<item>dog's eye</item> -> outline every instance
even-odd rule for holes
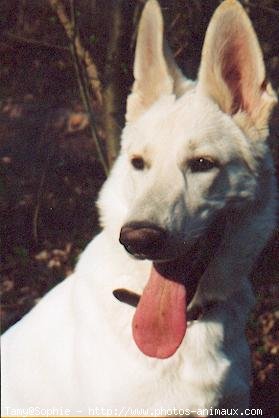
[[[192,172],[203,172],[208,171],[217,166],[217,165],[216,161],[206,158],[200,157],[190,161],[189,165]]]
[[[143,170],[145,167],[145,163],[142,157],[137,156],[133,156],[135,157],[132,157],[131,162],[132,166],[136,169],[139,170]]]

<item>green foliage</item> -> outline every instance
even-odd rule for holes
[[[53,24],[53,25],[58,23],[58,19],[57,16],[50,16],[49,19],[48,19],[51,24]]]
[[[29,250],[23,246],[15,246],[13,249],[14,256],[18,258],[21,262],[26,262],[28,260],[29,256]]]
[[[91,44],[95,44],[97,42],[97,38],[96,34],[91,34],[89,37],[89,41]]]

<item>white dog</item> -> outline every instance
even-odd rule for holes
[[[210,415],[215,408],[247,408],[249,404],[249,352],[244,333],[248,312],[253,302],[253,296],[247,276],[256,258],[265,245],[274,227],[275,217],[275,186],[272,162],[266,140],[268,133],[268,120],[276,98],[271,86],[267,83],[262,55],[255,33],[243,8],[236,0],[226,0],[218,7],[207,29],[197,83],[187,80],[177,67],[164,40],[162,15],[157,0],[149,0],[144,9],[139,27],[134,68],[135,83],[127,102],[126,126],[123,133],[121,152],[109,178],[102,189],[98,203],[103,231],[90,243],[81,257],[74,274],[47,294],[32,311],[6,333],[2,340],[2,411],[3,415],[138,415]]]

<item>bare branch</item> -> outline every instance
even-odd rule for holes
[[[101,141],[96,128],[96,123],[93,110],[91,104],[90,91],[88,84],[88,78],[90,84],[91,90],[95,96],[100,107],[102,106],[102,97],[101,84],[98,75],[97,67],[95,65],[88,51],[82,45],[76,20],[75,0],[70,0],[70,10],[71,16],[69,19],[64,6],[61,0],[49,0],[50,5],[55,11],[59,19],[65,30],[70,42],[70,48],[76,73],[80,93],[82,101],[90,122],[89,126],[91,131],[91,134],[95,144],[98,157],[103,167],[105,174],[108,175],[109,169],[102,150]]]
[[[44,192],[44,188],[46,176],[49,167],[50,157],[48,156],[45,163],[43,170],[42,176],[41,176],[36,198],[36,203],[33,216],[32,223],[33,237],[36,244],[38,243],[38,224],[39,214],[41,206],[42,198]]]
[[[51,49],[55,49],[62,50],[70,52],[70,50],[68,47],[64,46],[56,45],[48,43],[43,41],[30,38],[28,38],[9,32],[4,32],[3,35],[9,39],[22,43],[25,43],[33,45],[40,47],[40,46],[45,47]]]
[[[54,141],[49,142],[49,147],[43,167],[42,173],[39,184],[36,197],[36,202],[32,222],[32,228],[33,238],[36,244],[38,243],[38,236],[39,238],[38,229],[38,223],[41,206],[43,199],[45,191],[45,182],[47,174],[49,169],[50,163],[53,157],[56,144],[57,143]],[[44,144],[47,137],[47,133],[50,126],[51,119],[51,115],[48,115],[43,128],[40,139],[40,144]]]
[[[61,0],[49,0],[50,5],[56,13],[60,21],[64,28],[67,35],[71,42],[73,42],[79,59],[85,63],[86,69],[89,79],[92,90],[100,106],[102,103],[102,93],[101,84],[98,73],[97,68],[88,51],[83,47],[79,34],[75,35],[75,31],[72,23],[67,14],[64,6]]]
[[[263,10],[278,17],[279,15],[279,11],[276,10],[276,9],[259,4],[256,4],[252,3],[248,0],[245,3],[245,5],[250,7],[262,9]]]
[[[91,104],[90,95],[86,75],[84,74],[83,67],[81,64],[80,59],[77,48],[76,38],[79,37],[77,24],[76,23],[76,17],[75,0],[70,0],[71,20],[72,33],[72,37],[70,40],[70,47],[72,54],[78,82],[80,92],[84,107],[89,117],[91,134],[94,141],[99,159],[103,167],[106,177],[109,173],[109,169],[102,150],[101,143],[96,127],[96,123],[93,110]]]
[[[119,146],[120,128],[116,117],[119,112],[119,78],[121,58],[120,55],[120,44],[123,22],[123,17],[121,9],[122,5],[122,0],[116,0],[111,7],[109,32],[105,68],[105,78],[104,101],[104,113],[103,118],[107,139],[107,156],[110,167],[116,158],[119,150]]]

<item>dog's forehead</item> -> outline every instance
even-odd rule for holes
[[[166,150],[175,154],[180,153],[215,153],[221,152],[226,158],[226,154],[231,154],[239,148],[239,140],[241,143],[243,139],[239,130],[228,116],[223,113],[212,101],[204,97],[199,96],[194,90],[177,99],[173,96],[167,96],[163,97],[157,102],[135,122],[125,128],[123,138],[125,147],[129,152],[136,153],[140,153],[156,149],[156,153]]]

